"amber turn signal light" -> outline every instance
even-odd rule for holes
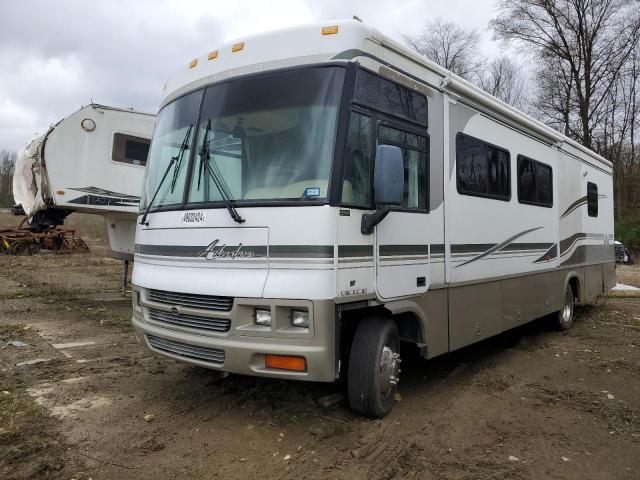
[[[306,371],[306,361],[305,357],[276,355],[267,354],[265,357],[265,366],[268,368],[293,371],[304,372]]]

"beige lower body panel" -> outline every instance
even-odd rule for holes
[[[208,368],[232,373],[266,377],[324,382],[331,382],[336,379],[337,369],[335,338],[334,300],[313,301],[313,323],[310,336],[306,338],[297,338],[291,334],[287,334],[285,329],[262,333],[242,329],[250,319],[250,309],[233,306],[230,331],[222,334],[204,334],[183,329],[168,328],[149,321],[147,317],[146,308],[133,310],[132,322],[138,337],[145,346],[155,353],[170,357],[180,361]],[[304,357],[306,361],[306,371],[300,372],[265,368],[265,354],[296,356]],[[271,304],[271,312],[277,312],[287,301],[256,299],[254,303]],[[213,351],[218,352],[223,361],[212,361],[207,358],[214,355]]]
[[[558,271],[548,272],[450,288],[449,301],[449,318],[450,350],[454,350],[503,332],[560,309],[562,303],[564,288]]]
[[[313,323],[307,336],[303,338],[291,333],[280,323],[287,315],[279,315],[280,310],[305,302],[292,300],[288,302],[279,300],[249,299],[240,301],[228,315],[232,319],[230,331],[220,335],[205,335],[162,327],[150,321],[142,309],[134,309],[133,324],[141,341],[154,352],[204,367],[242,374],[267,377],[329,382],[337,378],[338,355],[336,341],[335,300],[312,301]],[[615,285],[615,264],[610,262],[592,265],[574,266],[546,272],[496,279],[470,284],[446,286],[432,290],[421,296],[387,303],[385,307],[393,314],[412,312],[420,323],[424,357],[430,358],[467,346],[561,309],[565,288],[571,278],[575,278],[579,285],[577,295],[579,302],[587,302],[606,292]],[[224,350],[224,361],[216,363],[171,354],[153,347],[149,342],[149,335],[182,345]],[[266,369],[263,358],[267,353],[304,356],[307,363],[307,372],[292,372]],[[275,315],[276,323],[274,332],[264,334],[250,329],[252,308],[241,305],[267,304]]]
[[[426,347],[423,351],[424,357],[429,358],[464,347],[560,310],[563,304],[565,287],[572,276],[577,279],[579,290],[576,294],[579,302],[586,303],[605,293],[615,285],[615,263],[608,262],[594,265],[578,266],[550,271],[456,286],[445,287],[432,290],[420,298],[391,303],[386,305],[393,314],[412,310],[421,323],[423,338]]]

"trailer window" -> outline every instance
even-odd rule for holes
[[[511,199],[510,170],[510,155],[508,151],[461,133],[456,135],[456,165],[457,187],[459,193],[463,194],[507,201]]]
[[[150,144],[150,139],[135,136],[121,133],[115,133],[113,137],[112,160],[118,162],[142,166],[146,165]]]
[[[519,155],[517,159],[518,171],[518,199],[520,203],[546,207],[552,207],[553,203],[552,184],[552,169],[550,166],[532,159]]]
[[[394,145],[400,147],[403,154],[405,175],[404,176],[404,198],[401,206],[408,209],[427,210],[428,169],[427,150],[428,141],[425,136],[384,125],[379,125],[377,143],[379,144]]]
[[[598,217],[598,188],[596,184],[591,182],[587,182],[587,197],[588,215],[591,217]]]
[[[427,127],[428,113],[427,100],[425,96],[396,83],[374,74],[363,69],[359,69],[357,75],[354,98],[355,101],[387,113],[414,121]]]
[[[343,203],[369,207],[371,203],[372,175],[372,118],[357,112],[352,112],[351,114],[344,170],[341,199]]]

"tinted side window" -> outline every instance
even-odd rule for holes
[[[394,145],[401,148],[403,155],[405,175],[404,198],[401,207],[409,209],[428,210],[427,196],[428,186],[428,162],[427,157],[428,143],[426,137],[417,134],[394,128],[384,125],[380,125],[378,131],[378,144]]]
[[[147,158],[150,144],[150,140],[148,139],[120,133],[115,133],[113,140],[112,160],[118,162],[119,162],[142,166],[146,165]]]
[[[518,199],[520,203],[530,204],[547,207],[552,207],[553,203],[552,186],[552,170],[550,166],[520,155],[518,157]]]
[[[456,165],[457,185],[458,193],[502,200],[509,200],[511,196],[510,183],[510,156],[509,152],[459,132],[456,137]]]
[[[372,139],[371,134],[372,118],[353,111],[351,114],[343,180],[341,202],[348,204],[370,206],[372,202],[371,190],[372,186]]]
[[[591,217],[598,217],[598,188],[596,184],[588,181],[587,186],[587,195],[588,215]]]
[[[385,112],[414,121],[422,125],[427,126],[428,112],[427,100],[425,96],[396,83],[373,74],[363,69],[359,69],[357,75],[355,90],[355,101]]]

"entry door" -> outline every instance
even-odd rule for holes
[[[415,129],[401,124],[380,121],[377,126],[377,144],[395,145],[402,149],[405,169],[404,203],[397,209],[391,212],[376,226],[375,241],[376,283],[376,296],[381,300],[388,300],[425,293],[429,285],[428,197],[429,169],[428,155],[429,147],[428,136]]]
[[[405,212],[391,212],[376,228],[376,296],[381,300],[387,300],[425,293],[428,288],[430,280],[429,271],[428,214]]]

